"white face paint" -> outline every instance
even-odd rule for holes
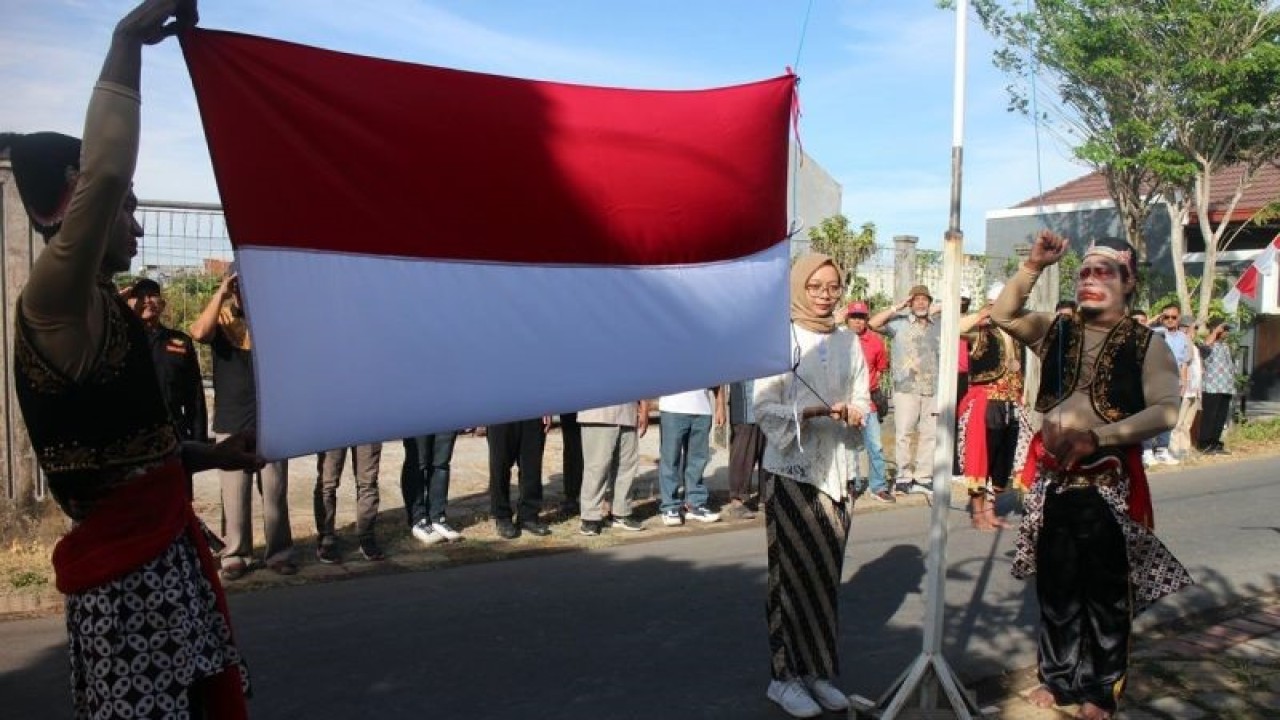
[[[1097,312],[1123,307],[1128,286],[1132,280],[1125,280],[1123,270],[1116,262],[1097,256],[1087,256],[1079,269],[1077,277],[1076,300],[1081,310]]]

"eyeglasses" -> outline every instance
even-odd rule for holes
[[[1168,321],[1176,321],[1180,319],[1180,316],[1175,314],[1161,314],[1161,320]]]
[[[1078,272],[1078,278],[1081,280],[1086,280],[1092,277],[1100,281],[1106,281],[1115,278],[1118,274],[1118,269],[1110,265],[1098,265],[1094,266],[1085,266],[1080,268]]]
[[[806,284],[805,289],[808,296],[816,298],[821,296],[825,293],[828,297],[838,298],[842,294],[844,289],[841,284]]]

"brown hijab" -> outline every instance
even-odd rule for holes
[[[836,269],[838,277],[843,280],[844,275],[841,269],[830,256],[818,253],[811,253],[798,257],[792,267],[790,279],[791,291],[791,318],[793,323],[808,330],[819,333],[832,333],[837,327],[832,313],[822,316],[815,314],[805,287],[812,275],[825,265],[830,265]]]

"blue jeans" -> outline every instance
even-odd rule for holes
[[[1143,441],[1143,446],[1144,450],[1149,450],[1154,451],[1159,449],[1163,449],[1167,450],[1169,446],[1171,438],[1171,431],[1165,431],[1150,439]]]
[[[703,473],[709,460],[712,416],[665,412],[660,412],[660,460],[659,465],[660,511],[678,510],[682,503],[677,493],[681,483],[679,472],[682,457],[684,462],[683,484],[685,488],[685,503],[694,508],[707,504],[709,494],[703,479]]]
[[[864,416],[863,438],[869,461],[869,490],[873,493],[888,489],[886,475],[886,470],[881,438],[881,426],[877,413],[871,412]]]

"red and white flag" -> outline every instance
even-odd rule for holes
[[[1271,275],[1274,271],[1277,261],[1277,254],[1280,250],[1280,234],[1271,242],[1245,271],[1223,298],[1223,308],[1228,313],[1235,313],[1241,298],[1246,298],[1253,304],[1257,305],[1259,286],[1262,277]]]
[[[259,399],[259,447],[267,458],[570,411],[780,372],[789,367],[786,208],[788,133],[794,98],[794,76],[699,92],[626,90],[523,80],[369,58],[226,32],[194,30],[182,39],[239,268],[253,340]]]

